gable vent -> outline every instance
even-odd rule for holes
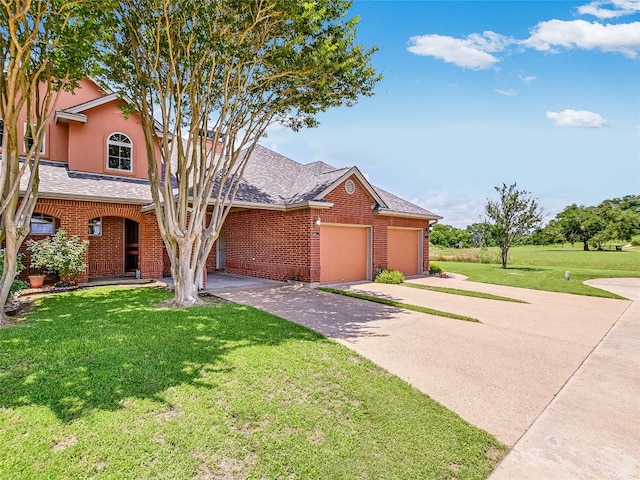
[[[355,191],[355,183],[351,180],[347,180],[345,183],[345,191],[350,195],[352,195]]]

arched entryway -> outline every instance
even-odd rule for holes
[[[128,218],[116,216],[103,216],[90,219],[89,224],[88,272],[89,278],[97,278],[127,276],[135,276],[140,267],[139,262],[139,236],[140,224]]]

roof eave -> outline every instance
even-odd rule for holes
[[[443,217],[436,215],[432,215],[413,213],[382,209],[377,212],[379,215],[396,217],[411,218],[423,220],[439,220],[443,218]]]
[[[74,122],[85,123],[87,122],[87,117],[85,114],[77,113],[72,113],[64,111],[56,111],[54,119],[55,123],[68,123],[72,121]]]
[[[255,202],[237,201],[231,202],[233,207],[237,208],[256,209],[278,211],[292,211],[306,208],[325,209],[331,208],[334,204],[330,202],[310,200],[312,201],[307,201],[290,204],[270,204]],[[142,211],[144,213],[154,209],[154,203],[143,206]],[[208,205],[214,205],[215,201],[210,201]],[[192,198],[189,199],[191,202]]]
[[[81,195],[77,195],[65,193],[45,192],[39,192],[38,198],[42,198],[64,200],[71,200],[95,202],[106,203],[129,204],[143,205],[148,204],[149,200],[126,198],[105,197],[99,196]],[[21,190],[19,194],[25,196],[26,191]]]
[[[120,97],[117,93],[110,93],[110,94],[99,97],[65,109],[60,112],[72,114],[79,114],[87,110],[118,100],[123,100],[127,103],[131,103],[126,97],[124,98]]]

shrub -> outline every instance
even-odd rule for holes
[[[9,293],[13,293],[20,290],[27,288],[28,286],[25,282],[18,280],[14,279]],[[20,273],[25,267],[22,262],[23,255],[20,252],[17,256],[17,262],[16,275]],[[0,249],[0,276],[4,270],[4,261],[6,253],[4,249]]]
[[[31,268],[38,268],[50,273],[56,273],[61,277],[71,278],[77,276],[88,267],[84,262],[84,256],[89,244],[87,240],[81,241],[76,235],[68,239],[65,231],[61,229],[56,232],[52,237],[48,237],[42,240],[27,240],[27,247],[31,254]]]
[[[14,280],[12,283],[11,290],[10,288],[10,293],[14,293],[18,291],[23,290],[29,287],[29,286],[26,282],[19,280]]]
[[[18,275],[25,267],[22,262],[23,255],[22,253],[18,253],[17,258],[16,275]],[[5,256],[6,254],[5,249],[0,249],[0,276],[4,270],[4,262]]]
[[[444,271],[440,266],[434,263],[430,263],[429,270],[429,274],[432,275],[443,273]]]
[[[395,284],[399,284],[403,283],[405,279],[404,275],[400,271],[396,270],[383,269],[379,269],[375,279],[375,283]]]

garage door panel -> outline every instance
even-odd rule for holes
[[[416,230],[398,229],[393,229],[389,228],[387,232],[387,244],[388,268],[401,271],[405,275],[417,275],[419,272],[419,247],[420,231]]]
[[[321,226],[320,256],[321,270],[320,279],[321,283],[331,283],[345,281],[365,280],[367,276],[368,238],[368,228],[362,227],[328,226]]]

